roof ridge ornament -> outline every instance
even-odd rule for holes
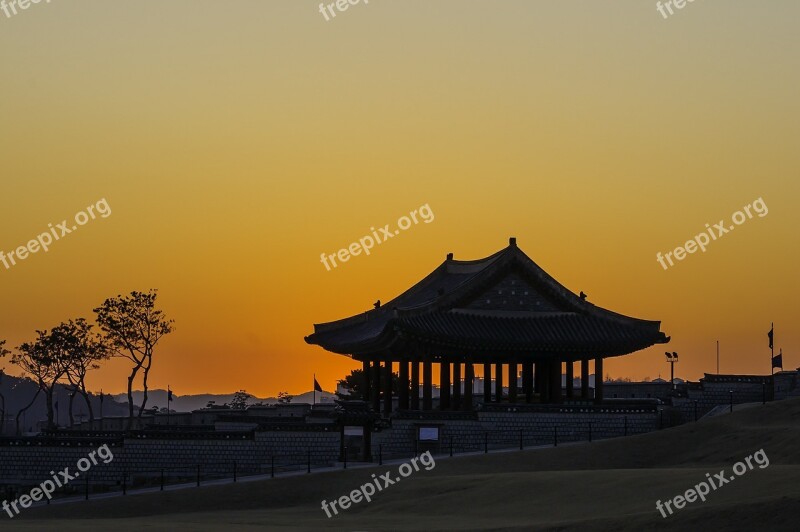
[[[512,247],[517,247],[516,237],[510,237],[509,240],[509,246]]]

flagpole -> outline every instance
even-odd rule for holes
[[[170,387],[168,384],[167,404],[167,425],[169,429],[170,421]]]
[[[719,366],[719,340],[717,340],[716,345],[716,353],[717,371],[717,375],[721,374],[720,373]]]
[[[770,361],[771,375],[774,375],[774,369],[773,365],[774,361],[774,322],[772,322],[771,325],[772,338],[771,341],[771,359]]]
[[[312,406],[316,404],[316,381],[315,374],[313,374],[313,378],[314,380],[312,388],[313,388],[313,404]]]

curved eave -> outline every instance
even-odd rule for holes
[[[317,345],[328,351],[347,356],[371,355],[384,352],[391,349],[399,341],[399,337],[395,334],[392,319],[385,324],[381,330],[371,336],[363,336],[353,339],[348,333],[349,331],[338,331],[330,333],[315,333],[304,338],[309,345]]]
[[[660,322],[648,322],[647,326],[627,326],[610,320],[574,314],[518,318],[512,317],[492,317],[447,313],[433,313],[428,315],[393,319],[387,322],[381,330],[372,336],[355,338],[346,331],[335,334],[311,335],[305,338],[307,343],[320,346],[329,351],[348,356],[363,356],[389,352],[410,342],[431,351],[459,352],[465,354],[518,353],[533,356],[559,355],[579,358],[589,356],[614,357],[628,354],[671,340],[660,329]]]
[[[459,315],[451,313],[425,316],[398,320],[397,329],[402,336],[427,345],[473,353],[510,352],[528,353],[532,355],[617,356],[628,354],[661,343],[666,343],[670,339],[657,327],[631,327],[596,318],[570,314],[537,318],[511,318],[505,317],[491,318]]]

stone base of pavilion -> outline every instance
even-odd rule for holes
[[[612,400],[599,403],[591,401],[566,401],[560,404],[540,403],[476,402],[472,410],[394,410],[391,415],[376,426],[370,435],[367,455],[373,460],[401,458],[429,451],[435,454],[483,453],[503,449],[518,449],[597,440],[639,434],[657,430],[662,427],[661,409],[656,399],[630,400]]]

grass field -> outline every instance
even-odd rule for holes
[[[2,530],[108,531],[159,530],[189,531],[222,530],[608,530],[798,530],[800,516],[800,399],[760,406],[692,424],[638,436],[556,448],[440,459],[431,471],[420,470],[375,495],[371,503],[361,502],[329,519],[321,508],[321,500],[331,501],[372,480],[372,473],[397,472],[396,465],[177,491],[31,509],[13,520],[3,520]],[[709,494],[705,502],[696,501],[664,519],[656,508],[656,500],[669,500],[723,469],[729,477],[732,465],[762,448],[770,460],[768,468],[755,468]]]

